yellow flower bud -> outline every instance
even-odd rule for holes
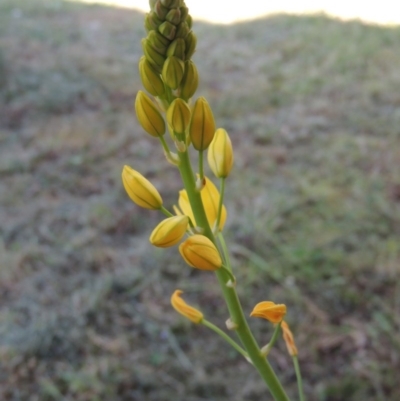
[[[283,337],[289,354],[292,356],[298,355],[298,350],[295,344],[293,335],[290,329],[288,324],[284,321],[282,321],[281,326]]]
[[[232,145],[228,134],[225,129],[220,128],[216,130],[213,141],[211,143],[208,150],[208,163],[211,169],[217,178],[224,178],[228,176],[232,168],[233,164],[233,154]]]
[[[151,30],[147,36],[147,40],[156,51],[161,54],[165,56],[168,47],[170,43],[170,41],[163,36],[158,32],[154,30]]]
[[[162,76],[164,83],[174,90],[177,89],[180,84],[183,77],[184,71],[184,63],[180,58],[173,56],[169,56],[166,60],[163,65],[162,72]]]
[[[163,67],[166,57],[158,52],[150,42],[147,38],[143,38],[141,42],[144,53],[148,61],[159,71],[161,71]]]
[[[215,131],[215,123],[212,111],[207,101],[204,97],[199,97],[196,101],[194,105],[192,113],[192,117],[190,125],[189,130],[190,137],[193,145],[196,150],[203,150],[207,149],[213,139]]]
[[[189,125],[191,116],[191,112],[189,107],[187,103],[183,100],[178,98],[172,102],[167,111],[166,117],[169,125],[175,133],[180,134],[184,134],[186,130]]]
[[[177,29],[175,35],[176,38],[181,38],[185,39],[189,33],[190,31],[188,24],[187,25],[186,21],[184,21],[178,24]]]
[[[188,35],[187,35],[185,39],[186,49],[186,60],[190,59],[194,53],[196,48],[197,42],[197,38],[193,31],[190,31]],[[190,16],[191,15],[187,16],[190,17]]]
[[[276,304],[271,301],[264,301],[257,304],[254,308],[250,315],[252,317],[257,317],[265,319],[273,323],[277,323],[281,322],[286,313],[286,305],[282,304]]]
[[[205,185],[202,189],[200,193],[206,214],[207,220],[210,226],[213,227],[216,222],[220,197],[219,191],[218,190],[211,180],[205,177]],[[188,195],[186,190],[181,190],[179,193],[179,197],[178,202],[180,210],[174,207],[175,212],[178,214],[182,213],[190,218],[194,225],[197,225],[189,202]],[[227,219],[227,212],[225,206],[222,207],[219,229],[221,232]]]
[[[135,108],[138,120],[146,132],[152,136],[157,137],[164,135],[165,131],[165,123],[163,118],[156,106],[149,97],[142,91],[138,91],[136,98],[135,104]]]
[[[196,66],[192,60],[187,60],[185,63],[185,71],[182,79],[181,84],[180,96],[186,100],[190,99],[193,96],[197,89],[199,81],[198,72]]]
[[[153,231],[150,236],[150,243],[155,246],[164,248],[166,247],[170,247],[178,243],[182,239],[186,232],[189,222],[189,218],[186,216],[174,216],[164,220],[159,223]]]
[[[179,313],[194,323],[198,324],[201,323],[204,317],[202,313],[198,310],[188,305],[181,297],[182,291],[180,290],[176,290],[171,297],[171,303],[174,309]]]
[[[170,44],[167,50],[167,56],[174,56],[182,60],[184,60],[185,56],[185,42],[182,38],[177,38]]]
[[[165,20],[166,15],[168,14],[169,10],[167,7],[163,6],[161,2],[160,1],[156,1],[154,5],[154,10],[157,15],[161,20]]]
[[[125,165],[122,172],[122,179],[124,187],[128,195],[134,203],[143,208],[156,210],[161,208],[163,202],[161,197],[159,193],[155,187],[143,176],[138,172],[134,170],[129,166]]]
[[[158,31],[166,38],[170,40],[172,40],[175,38],[176,30],[177,30],[176,26],[172,24],[168,21],[166,21],[161,24],[161,25],[158,26]]]
[[[168,13],[165,18],[168,21],[175,25],[177,25],[180,23],[181,19],[181,12],[179,8],[172,8]]]
[[[165,7],[170,8],[174,8],[179,7],[181,1],[179,0],[161,0],[161,2]]]
[[[189,265],[195,268],[202,270],[214,271],[218,269],[222,266],[222,261],[219,252],[211,240],[202,235],[196,234],[185,240],[179,247],[180,254]]]
[[[154,96],[162,96],[165,92],[165,87],[163,82],[159,73],[146,58],[147,57],[143,56],[142,57],[139,62],[139,69],[140,75],[143,85],[148,92]]]

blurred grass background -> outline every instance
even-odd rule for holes
[[[161,216],[138,208],[128,200],[120,181],[121,167],[127,163],[147,176],[159,189],[168,207],[175,203],[181,186],[175,169],[167,164],[157,143],[140,129],[131,107],[136,93],[141,87],[136,64],[141,54],[140,38],[144,36],[143,15],[130,10],[52,0],[0,0],[0,389],[1,400],[64,401],[130,400],[231,401],[270,399],[266,388],[250,366],[205,328],[190,325],[173,311],[168,300],[175,287],[184,289],[190,302],[198,305],[222,328],[227,317],[213,274],[197,274],[183,264],[175,250],[155,250],[148,245],[148,235]],[[214,108],[217,124],[229,130],[235,149],[235,168],[227,186],[228,225],[226,231],[231,248],[245,310],[249,312],[255,303],[268,298],[287,304],[300,355],[308,401],[399,401],[400,357],[400,28],[389,28],[335,20],[319,15],[302,17],[280,16],[229,26],[194,23],[199,45],[194,58],[202,78],[198,95],[205,95]],[[291,362],[281,341],[271,354],[272,362],[294,400],[297,392]],[[252,321],[259,343],[267,343],[272,329],[264,322]]]

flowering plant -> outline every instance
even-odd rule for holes
[[[240,343],[208,320],[201,311],[187,304],[181,297],[182,291],[178,289],[172,295],[171,302],[176,311],[194,323],[204,325],[217,333],[254,366],[265,382],[276,401],[290,400],[267,359],[270,351],[281,332],[293,359],[299,386],[300,400],[304,400],[296,348],[293,335],[284,319],[287,306],[269,301],[262,301],[255,306],[250,316],[266,319],[276,326],[269,344],[263,347],[258,345],[247,323],[236,289],[237,282],[233,273],[228,249],[222,233],[228,213],[223,203],[226,180],[230,174],[234,160],[232,144],[226,130],[222,128],[217,129],[211,107],[205,98],[201,97],[191,102],[198,85],[198,72],[195,64],[191,59],[196,47],[197,40],[192,28],[192,19],[184,0],[150,0],[150,10],[145,19],[147,37],[142,40],[144,56],[140,59],[139,68],[142,83],[149,95],[142,91],[138,92],[135,103],[136,114],[140,124],[149,135],[159,140],[167,160],[179,170],[184,188],[179,193],[178,206],[174,206],[174,214],[163,205],[162,198],[155,187],[138,172],[127,166],[123,167],[122,176],[123,184],[131,200],[142,207],[161,211],[167,218],[157,225],[150,236],[150,242],[156,247],[169,247],[180,243],[179,251],[184,261],[193,268],[214,272],[217,278],[229,312],[229,318],[226,323],[227,329],[236,332]],[[204,175],[204,154],[206,150],[210,169],[219,181],[219,190],[210,179]],[[194,148],[197,159],[196,173],[190,151],[190,147]],[[164,136],[168,129],[175,152],[171,148]]]

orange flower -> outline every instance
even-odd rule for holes
[[[256,317],[263,318],[273,323],[277,323],[281,322],[283,318],[286,313],[286,305],[282,304],[276,304],[271,301],[264,301],[257,304],[254,308],[250,315],[252,317]]]
[[[294,338],[292,333],[288,325],[285,321],[282,321],[281,326],[282,331],[284,340],[286,344],[287,349],[290,355],[293,356],[298,355],[298,351],[294,341]]]
[[[174,309],[179,313],[190,320],[194,323],[199,324],[203,319],[203,314],[198,310],[190,306],[181,298],[181,294],[184,293],[180,290],[177,290],[172,294],[171,299],[171,303]]]

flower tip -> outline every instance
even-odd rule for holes
[[[273,323],[280,323],[286,314],[287,310],[286,305],[282,304],[276,304],[271,301],[265,301],[258,303],[250,314],[251,317],[256,317],[265,319]]]

